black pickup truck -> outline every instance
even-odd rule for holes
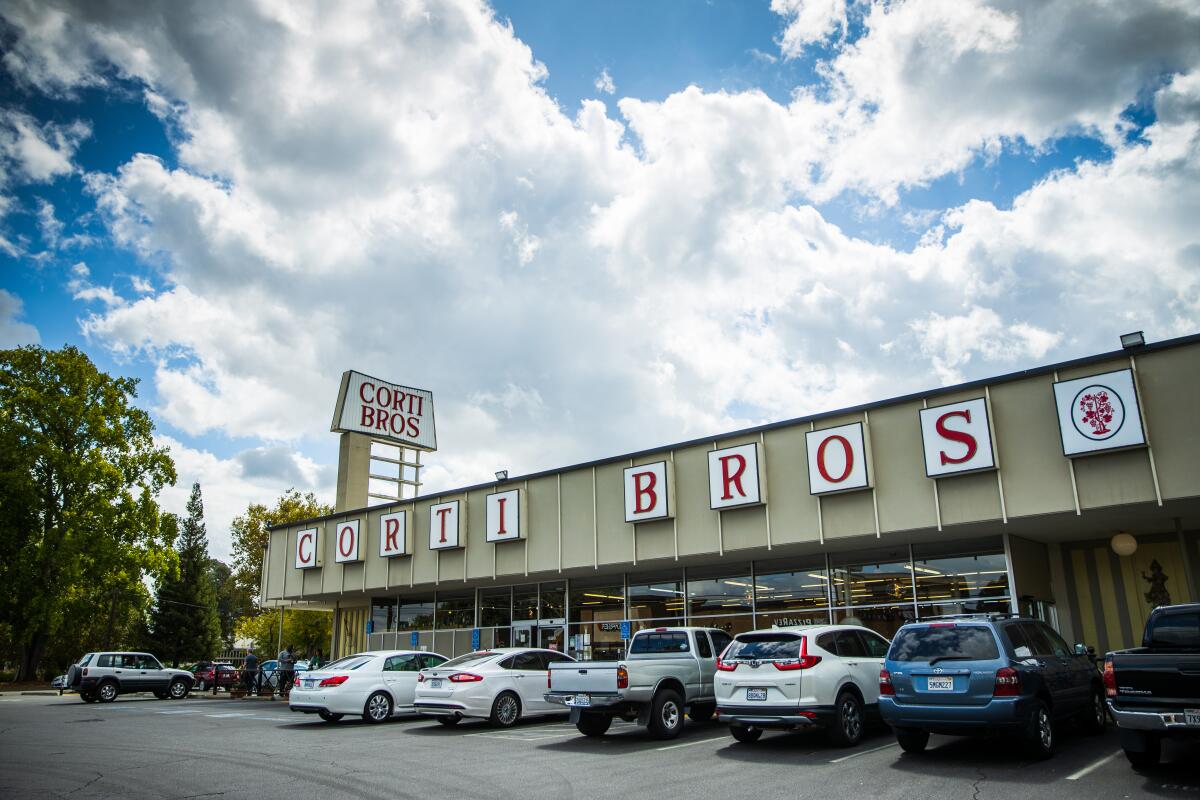
[[[1161,754],[1161,743],[1164,737],[1200,737],[1200,603],[1159,607],[1152,611],[1147,621],[1141,647],[1112,652],[1106,655],[1103,676],[1108,706],[1118,726],[1122,745],[1128,759],[1136,769],[1158,764]]]

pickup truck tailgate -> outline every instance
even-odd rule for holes
[[[1151,652],[1143,648],[1113,653],[1113,667],[1115,675],[1116,693],[1115,699],[1122,704],[1191,707],[1195,707],[1200,697],[1200,652],[1165,652],[1158,650]]]
[[[550,692],[601,694],[617,693],[617,669],[620,662],[558,662],[550,665]]]

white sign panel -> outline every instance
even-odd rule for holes
[[[362,560],[360,554],[360,523],[358,519],[339,522],[336,527],[334,540],[335,548],[335,562],[340,563],[358,562]]]
[[[520,487],[486,495],[485,509],[486,523],[485,538],[487,542],[497,543],[521,540],[525,534],[524,496]]]
[[[652,463],[624,468],[624,487],[625,521],[629,523],[670,518],[674,516],[673,477],[672,464],[666,460]]]
[[[331,430],[335,432],[352,432],[364,434],[400,445],[431,451],[436,450],[433,397],[431,392],[386,382],[355,371],[346,371],[342,377]]]
[[[379,519],[379,556],[385,558],[409,555],[412,536],[412,515],[407,511],[401,511],[382,515]]]
[[[1054,390],[1064,455],[1069,457],[1146,444],[1132,371],[1126,369],[1108,373],[1055,383]]]
[[[298,532],[297,536],[295,556],[295,568],[300,569],[308,569],[321,566],[321,561],[319,543],[319,528],[310,528]]]
[[[806,432],[810,494],[816,495],[870,488],[863,423],[854,423],[832,428]]]
[[[438,550],[451,549],[460,547],[460,501],[457,500],[430,506],[430,525],[429,546],[430,550]]]
[[[708,455],[710,492],[710,509],[720,509],[766,503],[766,495],[764,454],[758,442],[711,451]]]
[[[919,411],[927,476],[935,477],[996,468],[986,400],[979,398],[971,400],[923,409]]]

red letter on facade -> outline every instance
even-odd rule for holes
[[[497,535],[506,535],[505,518],[505,505],[508,498],[500,497],[497,501],[499,512],[499,530],[497,531]]]
[[[719,457],[722,467],[723,493],[722,500],[732,499],[731,486],[736,485],[739,495],[745,498],[746,494],[741,481],[747,465],[746,459],[737,453],[732,455]],[[736,470],[731,474],[729,465],[730,461],[738,461]]]
[[[360,399],[364,404],[369,405],[374,402],[374,393],[375,385],[369,382],[365,382],[360,385],[359,393]],[[372,396],[369,400],[366,395],[366,387],[371,387],[372,391]]]
[[[936,421],[935,428],[938,434],[946,439],[963,444],[967,449],[966,454],[960,458],[949,457],[944,451],[940,452],[941,465],[954,464],[960,464],[968,461],[975,456],[978,448],[977,440],[971,434],[950,429],[945,426],[945,421],[951,417],[963,417],[967,423],[971,422],[970,409],[961,410],[948,412],[940,416]]]
[[[844,481],[852,471],[854,459],[852,447],[847,439],[840,435],[833,435],[823,440],[817,449],[817,465],[819,473],[827,482],[836,483]],[[845,454],[845,467],[841,475],[835,478],[830,475],[825,465],[825,450],[829,443],[837,440],[842,446]]]
[[[385,549],[390,552],[398,549],[397,541],[397,537],[399,529],[399,521],[394,517],[386,520],[385,525]]]
[[[436,511],[436,512],[439,517],[441,529],[439,543],[447,543],[446,532],[446,517],[450,512],[452,508],[443,508]]]
[[[347,525],[339,531],[338,546],[340,554],[345,558],[351,555],[355,541],[354,530],[352,526]],[[347,545],[347,534],[350,534],[349,538],[349,542]]]
[[[306,540],[311,547],[313,536],[312,532],[306,532],[300,536],[297,545],[300,564],[308,564],[312,560],[313,554],[310,548],[308,557],[304,553],[304,548]]]
[[[641,514],[655,510],[658,502],[657,493],[654,491],[658,477],[652,472],[633,474],[635,493],[635,514]],[[643,497],[649,497],[648,505],[643,506]],[[643,487],[642,478],[648,478],[647,482]]]
[[[363,406],[361,410],[361,417],[360,426],[368,428],[375,428],[375,408],[368,406]]]

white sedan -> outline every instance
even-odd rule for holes
[[[348,715],[361,715],[365,721],[375,723],[386,721],[395,713],[413,712],[414,692],[420,670],[440,665],[447,660],[444,656],[429,652],[388,650],[365,652],[345,657],[320,668],[297,676],[289,698],[289,707],[293,712],[316,713],[327,722],[336,722]]]
[[[548,687],[548,663],[560,661],[575,661],[571,657],[554,650],[519,648],[495,648],[458,657],[435,668],[422,670],[419,676],[414,706],[421,714],[435,717],[445,726],[455,725],[464,717],[489,719],[496,726],[508,728],[524,716],[562,712],[562,707],[548,704],[543,697]]]

